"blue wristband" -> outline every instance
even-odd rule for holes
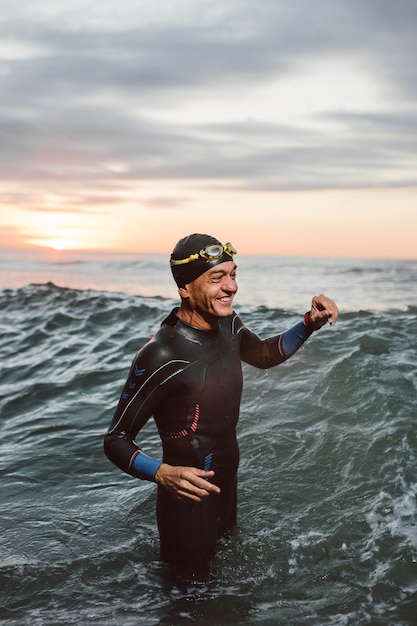
[[[138,478],[151,481],[154,481],[156,473],[162,462],[148,456],[140,450],[136,455],[134,459],[130,469],[132,474]]]
[[[313,331],[313,329],[307,328],[303,322],[299,322],[295,326],[284,332],[280,339],[280,345],[285,356],[288,357],[294,354],[303,344]]]

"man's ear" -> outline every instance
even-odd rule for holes
[[[178,290],[179,294],[181,298],[185,299],[189,297],[189,293],[187,287],[187,285],[183,286],[185,287],[180,287]]]

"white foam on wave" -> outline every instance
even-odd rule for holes
[[[292,552],[288,560],[289,568],[288,574],[295,574],[302,566],[302,562],[306,559],[305,554],[306,550],[313,551],[320,547],[328,539],[328,535],[317,531],[308,531],[310,532],[300,534],[294,539],[290,541],[291,548]]]
[[[392,496],[385,491],[381,491],[378,496],[373,508],[365,518],[372,532],[370,541],[368,542],[369,550],[363,553],[361,557],[361,561],[366,560],[371,554],[379,551],[377,545],[378,539],[385,531],[389,531],[392,538],[396,537],[405,539],[410,547],[417,552],[417,520],[416,522],[417,508],[416,498],[417,496],[417,483],[410,485],[407,492],[397,496]],[[417,554],[414,555],[412,560],[417,561]]]
[[[378,539],[388,532],[392,538],[399,538],[405,540],[407,547],[412,549],[412,562],[417,562],[417,482],[408,483],[404,473],[403,465],[398,470],[394,487],[395,493],[391,494],[386,490],[381,490],[376,499],[372,509],[365,518],[372,532],[368,545],[368,551],[363,554],[361,560],[365,560],[373,553],[378,551]],[[415,465],[414,453],[408,442],[407,437],[403,437],[400,451],[402,458],[406,460],[407,464]]]

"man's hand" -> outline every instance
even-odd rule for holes
[[[310,313],[310,319],[309,323],[316,329],[320,328],[328,322],[332,327],[336,322],[339,314],[337,306],[333,300],[321,294],[321,295],[313,297]]]
[[[196,502],[201,502],[204,498],[214,494],[220,493],[220,488],[206,480],[214,476],[214,471],[207,471],[198,469],[193,467],[174,466],[164,463],[158,469],[155,477],[155,481],[169,490],[177,499],[181,500],[190,499]]]

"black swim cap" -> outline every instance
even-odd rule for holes
[[[200,234],[196,233],[187,236],[181,239],[176,245],[171,255],[170,260],[171,270],[175,281],[180,288],[193,281],[209,269],[223,262],[229,261],[233,258],[232,254],[225,251],[223,245],[219,240],[212,236],[205,234]],[[199,255],[199,252],[211,245],[219,246],[224,250],[218,258],[211,259],[207,259],[200,256],[195,260],[185,263],[176,265],[171,262],[188,259],[192,255]]]

